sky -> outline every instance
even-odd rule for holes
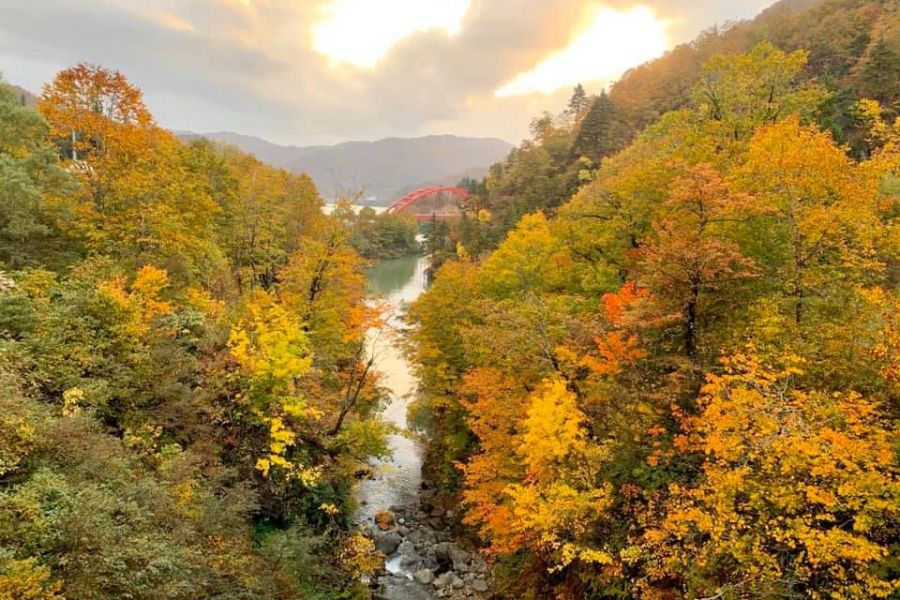
[[[544,111],[560,112],[577,82],[595,94],[631,68],[717,24],[754,16],[772,0],[645,0],[641,3],[611,0],[0,0],[0,72],[6,80],[36,92],[60,70],[84,60],[118,70],[144,91],[145,101],[159,124],[170,129],[203,132],[226,130],[262,137],[278,143],[303,145],[445,133],[502,138],[515,143],[526,136],[530,120]]]

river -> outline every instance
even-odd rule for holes
[[[420,295],[425,288],[426,258],[415,256],[377,262],[368,271],[369,294],[374,298],[382,299],[387,302],[388,311],[382,327],[370,331],[368,335],[370,352],[375,354],[374,368],[382,375],[382,385],[391,393],[382,413],[382,418],[397,427],[401,432],[389,436],[391,456],[384,460],[374,460],[375,478],[363,480],[357,491],[358,508],[356,520],[361,523],[372,523],[377,512],[387,510],[392,506],[408,506],[414,504],[421,485],[422,445],[407,429],[407,411],[416,391],[417,385],[412,369],[398,345],[403,312],[406,306]]]
[[[407,413],[417,391],[417,380],[399,345],[405,308],[425,290],[427,259],[419,256],[378,262],[368,272],[369,296],[387,301],[388,311],[383,326],[368,333],[369,350],[374,353],[376,370],[381,374],[382,384],[390,393],[381,417],[396,427],[397,432],[389,436],[390,458],[372,461],[373,477],[363,480],[356,490],[357,510],[356,521],[371,534],[378,549],[386,556],[385,572],[376,578],[375,585],[378,590],[374,597],[383,600],[430,600],[437,598],[452,600],[476,600],[484,598],[489,589],[486,564],[480,556],[468,552],[453,542],[447,520],[453,513],[445,513],[425,500],[426,492],[421,491],[423,452],[422,444],[408,428]],[[394,524],[379,528],[373,523],[377,513],[388,510],[397,518]]]

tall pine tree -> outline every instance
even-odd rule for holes
[[[600,96],[594,97],[586,114],[580,124],[572,150],[575,157],[587,157],[596,163],[603,157],[611,154],[618,149],[616,130],[616,123],[615,106],[604,90]]]

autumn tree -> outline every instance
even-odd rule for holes
[[[321,213],[321,199],[310,178],[269,167],[237,150],[199,141],[186,145],[155,124],[137,89],[118,72],[81,64],[63,72],[44,90],[40,115],[0,89],[0,395],[0,597],[45,599],[74,598],[332,597],[361,597],[360,575],[379,568],[380,557],[364,539],[347,533],[353,474],[369,456],[384,456],[386,427],[374,415],[383,394],[364,343],[367,330],[378,322],[378,309],[367,305],[363,263],[347,242],[346,225]]]
[[[896,591],[896,583],[884,578],[900,489],[892,473],[896,458],[890,446],[890,434],[879,416],[879,404],[852,391],[830,393],[804,389],[800,383],[803,373],[800,357],[788,356],[774,363],[763,361],[752,347],[726,358],[722,375],[709,375],[700,399],[701,413],[683,423],[690,448],[706,456],[702,478],[696,487],[673,486],[666,514],[659,527],[648,530],[644,537],[650,551],[660,558],[647,569],[653,578],[670,578],[682,582],[680,592],[694,596],[749,597],[801,594],[814,598],[886,598]]]
[[[877,276],[883,265],[872,253],[883,228],[874,211],[874,191],[859,174],[850,160],[833,142],[828,134],[803,125],[795,118],[761,128],[750,142],[746,164],[739,169],[740,188],[754,195],[770,216],[762,224],[777,241],[761,251],[758,260],[770,268],[784,295],[790,300],[795,321],[801,324],[806,312],[839,297],[826,291],[838,285],[864,284]]]
[[[179,276],[188,277],[198,273],[210,253],[211,223],[209,216],[217,210],[209,196],[199,191],[188,178],[181,164],[180,144],[171,134],[157,127],[144,104],[140,90],[129,83],[121,73],[86,64],[81,64],[59,74],[45,89],[39,105],[66,166],[81,184],[72,201],[66,201],[76,215],[76,227],[90,249],[116,255],[137,257],[137,264],[152,261],[179,272]]]
[[[895,387],[896,299],[897,134],[877,101],[861,102],[851,116],[865,126],[873,153],[862,162],[815,121],[844,100],[823,103],[828,94],[808,76],[816,56],[763,43],[747,54],[723,53],[696,70],[680,65],[696,79],[669,111],[639,134],[632,144],[585,174],[570,202],[523,216],[487,256],[460,251],[411,310],[411,351],[423,384],[419,410],[430,439],[426,468],[448,507],[458,500],[493,560],[497,594],[511,598],[758,598],[785,595],[858,599],[895,594],[895,477],[888,425]],[[501,186],[513,204],[526,201],[543,183],[504,169],[533,159],[531,177],[552,162],[555,151],[576,138],[550,116],[536,121],[533,144],[494,168],[472,205],[491,212],[486,230],[495,226]],[[700,46],[708,49],[728,37],[712,31]],[[460,228],[482,248],[469,220]],[[694,49],[673,52],[688,63]]]
[[[710,165],[701,165],[687,171],[682,178],[673,182],[671,196],[664,204],[654,228],[654,234],[641,249],[636,270],[640,274],[639,281],[650,288],[655,302],[660,305],[660,319],[674,319],[678,324],[685,354],[690,358],[696,358],[702,326],[728,303],[727,287],[754,274],[752,261],[743,255],[737,244],[728,237],[730,224],[753,215],[750,198],[730,191],[727,185]]]

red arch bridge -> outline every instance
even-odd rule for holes
[[[394,202],[385,209],[385,213],[408,213],[413,215],[417,221],[445,220],[461,216],[460,204],[469,194],[468,189],[457,187],[429,187],[416,190],[407,194]]]

